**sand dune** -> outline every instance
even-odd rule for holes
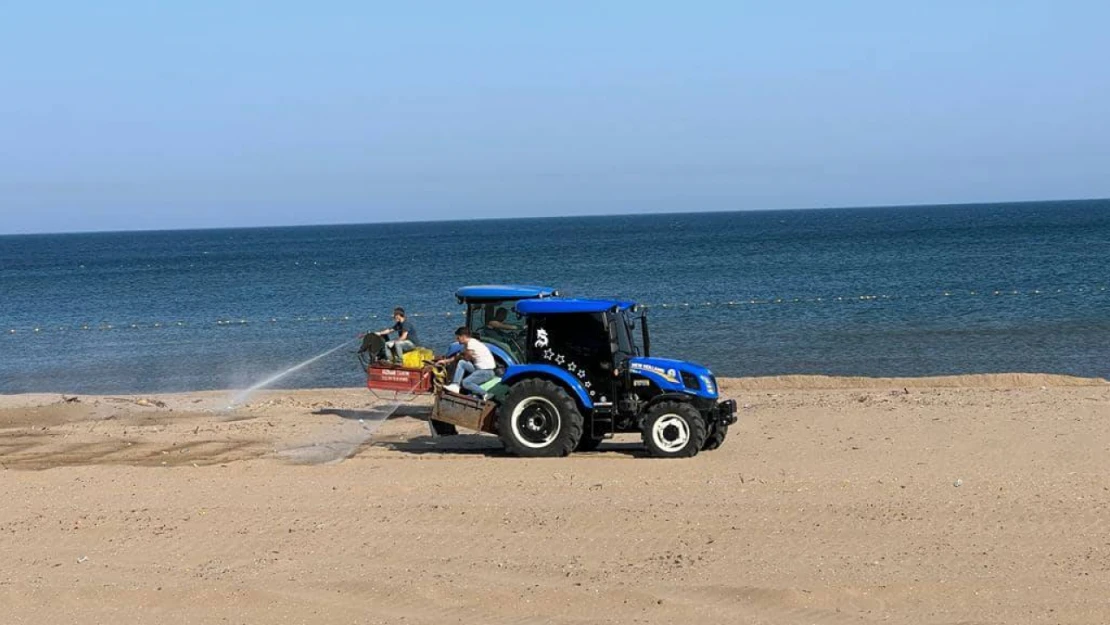
[[[598,452],[542,461],[505,457],[492,436],[427,437],[427,404],[382,405],[360,389],[263,392],[235,411],[225,411],[228,393],[63,398],[55,394],[0,397],[0,549],[0,597],[5,623],[704,623],[1110,623],[1110,468],[1110,385],[1104,380],[1015,374],[914,380],[795,377],[721,380],[722,388],[744,408],[724,447],[685,461],[644,459],[634,436],[607,442]]]

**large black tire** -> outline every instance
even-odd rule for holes
[[[702,449],[707,437],[707,426],[704,418],[699,411],[689,404],[681,402],[665,401],[650,408],[644,419],[642,433],[642,440],[649,454],[656,457],[677,458],[695,456]]]
[[[719,424],[710,426],[708,435],[702,448],[703,451],[710,451],[718,449],[723,443],[728,433],[728,425],[722,425]]]
[[[524,457],[559,457],[568,455],[576,448],[583,435],[583,418],[574,401],[562,387],[550,381],[541,379],[527,379],[512,385],[504,402],[499,409],[498,426],[499,437],[509,453]]]
[[[433,419],[431,419],[430,422],[431,429],[433,436],[453,436],[458,434],[457,427],[453,424]]]

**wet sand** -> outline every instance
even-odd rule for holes
[[[741,419],[722,448],[685,461],[644,458],[636,437],[622,437],[591,453],[541,461],[505,457],[492,436],[427,437],[426,402],[406,403],[394,412],[361,389],[262,392],[240,409],[224,412],[230,394],[212,392],[134,397],[0,396],[0,550],[0,603],[3,623],[868,623],[1110,623],[1110,386],[1103,381],[1031,374],[902,380],[797,377],[723,380],[723,393],[738,400]]]

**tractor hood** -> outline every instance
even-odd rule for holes
[[[641,376],[653,382],[665,391],[692,394],[706,398],[716,398],[718,394],[716,380],[710,370],[698,364],[679,360],[650,357],[634,357],[629,360],[629,367],[632,374]]]

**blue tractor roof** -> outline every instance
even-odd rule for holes
[[[457,290],[456,297],[462,303],[473,301],[493,301],[516,300],[550,297],[559,294],[556,290],[546,287],[526,285],[477,285],[463,287]]]
[[[622,309],[628,309],[636,304],[630,301],[616,300],[592,299],[538,299],[536,300],[525,300],[516,304],[516,311],[523,315],[538,314],[599,313],[615,308]]]

